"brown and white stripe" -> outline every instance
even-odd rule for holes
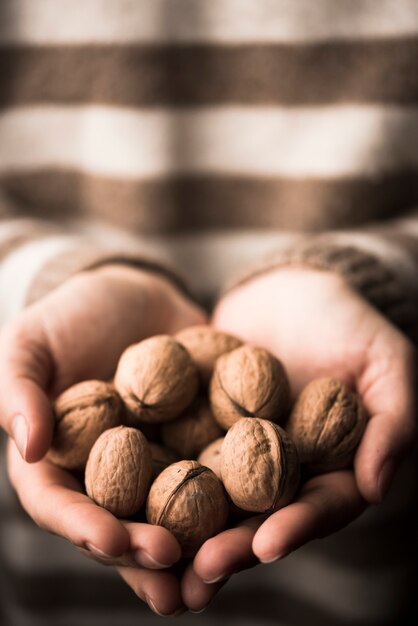
[[[418,268],[418,4],[416,0],[339,0],[122,0],[0,0],[0,217],[0,324],[79,270],[112,261],[179,270],[198,299],[212,303],[226,282],[236,284],[286,262],[337,270],[414,339],[417,324]],[[414,531],[412,472],[407,472],[387,508],[371,512],[344,533],[307,547],[279,566],[241,576],[200,623],[208,625],[221,618],[233,624],[339,624],[399,622],[407,589]],[[10,626],[61,626],[155,624],[158,620],[139,608],[136,599],[111,572],[84,560],[59,538],[45,536],[25,518],[7,484],[0,483],[0,621]]]
[[[310,44],[287,44],[244,43],[211,45],[207,43],[155,46],[131,43],[121,46],[99,44],[93,45],[29,45],[21,46],[0,44],[0,107],[33,105],[42,103],[65,104],[93,103],[129,107],[166,107],[232,105],[282,105],[286,106],[359,103],[372,104],[417,104],[418,80],[415,61],[418,56],[418,35],[405,39],[389,39],[323,42]]]

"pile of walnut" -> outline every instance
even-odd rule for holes
[[[199,326],[183,330],[174,337],[163,335],[147,339],[126,349],[119,360],[113,384],[96,380],[81,382],[62,393],[55,402],[56,427],[52,446],[48,454],[51,461],[68,470],[85,471],[86,493],[98,504],[120,517],[131,517],[144,509],[148,522],[168,528],[178,540],[185,558],[193,556],[205,540],[226,528],[229,515],[273,512],[290,503],[298,490],[301,462],[313,473],[349,467],[364,429],[365,416],[356,394],[334,379],[315,380],[306,386],[292,408],[289,383],[282,363],[264,349],[243,344],[239,339],[207,327]]]

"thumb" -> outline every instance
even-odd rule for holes
[[[0,338],[0,424],[14,440],[23,459],[29,462],[39,461],[45,454],[51,443],[54,423],[51,405],[45,391],[51,376],[52,368],[52,359],[49,352],[47,341],[43,339],[41,331],[24,322],[18,322],[3,329]]]
[[[355,472],[358,486],[364,498],[371,503],[378,503],[383,499],[389,488],[396,470],[415,443],[417,431],[416,416],[416,354],[414,348],[393,329],[389,352],[386,342],[377,341],[369,350],[369,361],[359,381],[359,389],[365,407],[369,415],[369,420],[355,459]]]

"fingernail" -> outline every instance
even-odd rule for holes
[[[206,584],[212,584],[226,580],[230,577],[230,573],[229,575],[225,574],[223,574],[211,580],[207,580],[203,579],[203,582]]]
[[[23,415],[16,415],[13,420],[11,430],[12,428],[12,435],[16,445],[23,459],[26,460],[26,451],[27,447],[28,431],[26,419]]]
[[[164,564],[159,562],[153,558],[150,554],[142,550],[137,550],[134,555],[136,563],[143,567],[150,569],[165,569],[173,565],[173,563],[168,564]]]
[[[115,559],[116,557],[107,554],[92,544],[90,543],[86,543],[85,545],[88,550],[98,557],[108,559]]]
[[[265,564],[270,564],[282,559],[290,554],[293,550],[292,549],[285,552],[283,552],[279,554],[272,557],[260,558],[259,559],[260,563]]]
[[[385,462],[380,472],[378,482],[378,491],[380,499],[383,500],[388,491],[392,481],[395,471],[396,464],[394,458],[388,458]]]
[[[278,559],[279,561],[280,556],[273,556],[275,557],[261,559],[263,558],[261,558],[259,559],[260,563],[265,564],[270,564],[276,562]]]
[[[184,608],[177,609],[175,612],[171,613],[163,613],[158,610],[155,605],[153,601],[147,596],[146,597],[146,602],[153,612],[162,617],[174,617],[179,615],[185,612]]]
[[[203,608],[199,610],[195,610],[189,609],[189,612],[193,614],[199,614],[204,612],[207,608],[207,606],[203,607]]]

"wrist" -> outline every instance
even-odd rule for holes
[[[303,307],[303,302],[309,301],[310,295],[340,292],[344,290],[350,290],[349,282],[339,272],[331,270],[319,270],[314,268],[298,266],[282,266],[259,275],[227,292],[221,302],[237,297],[241,294],[246,294],[257,302],[257,297],[261,298],[260,302],[272,301],[284,303],[292,303],[292,309],[298,301]]]

